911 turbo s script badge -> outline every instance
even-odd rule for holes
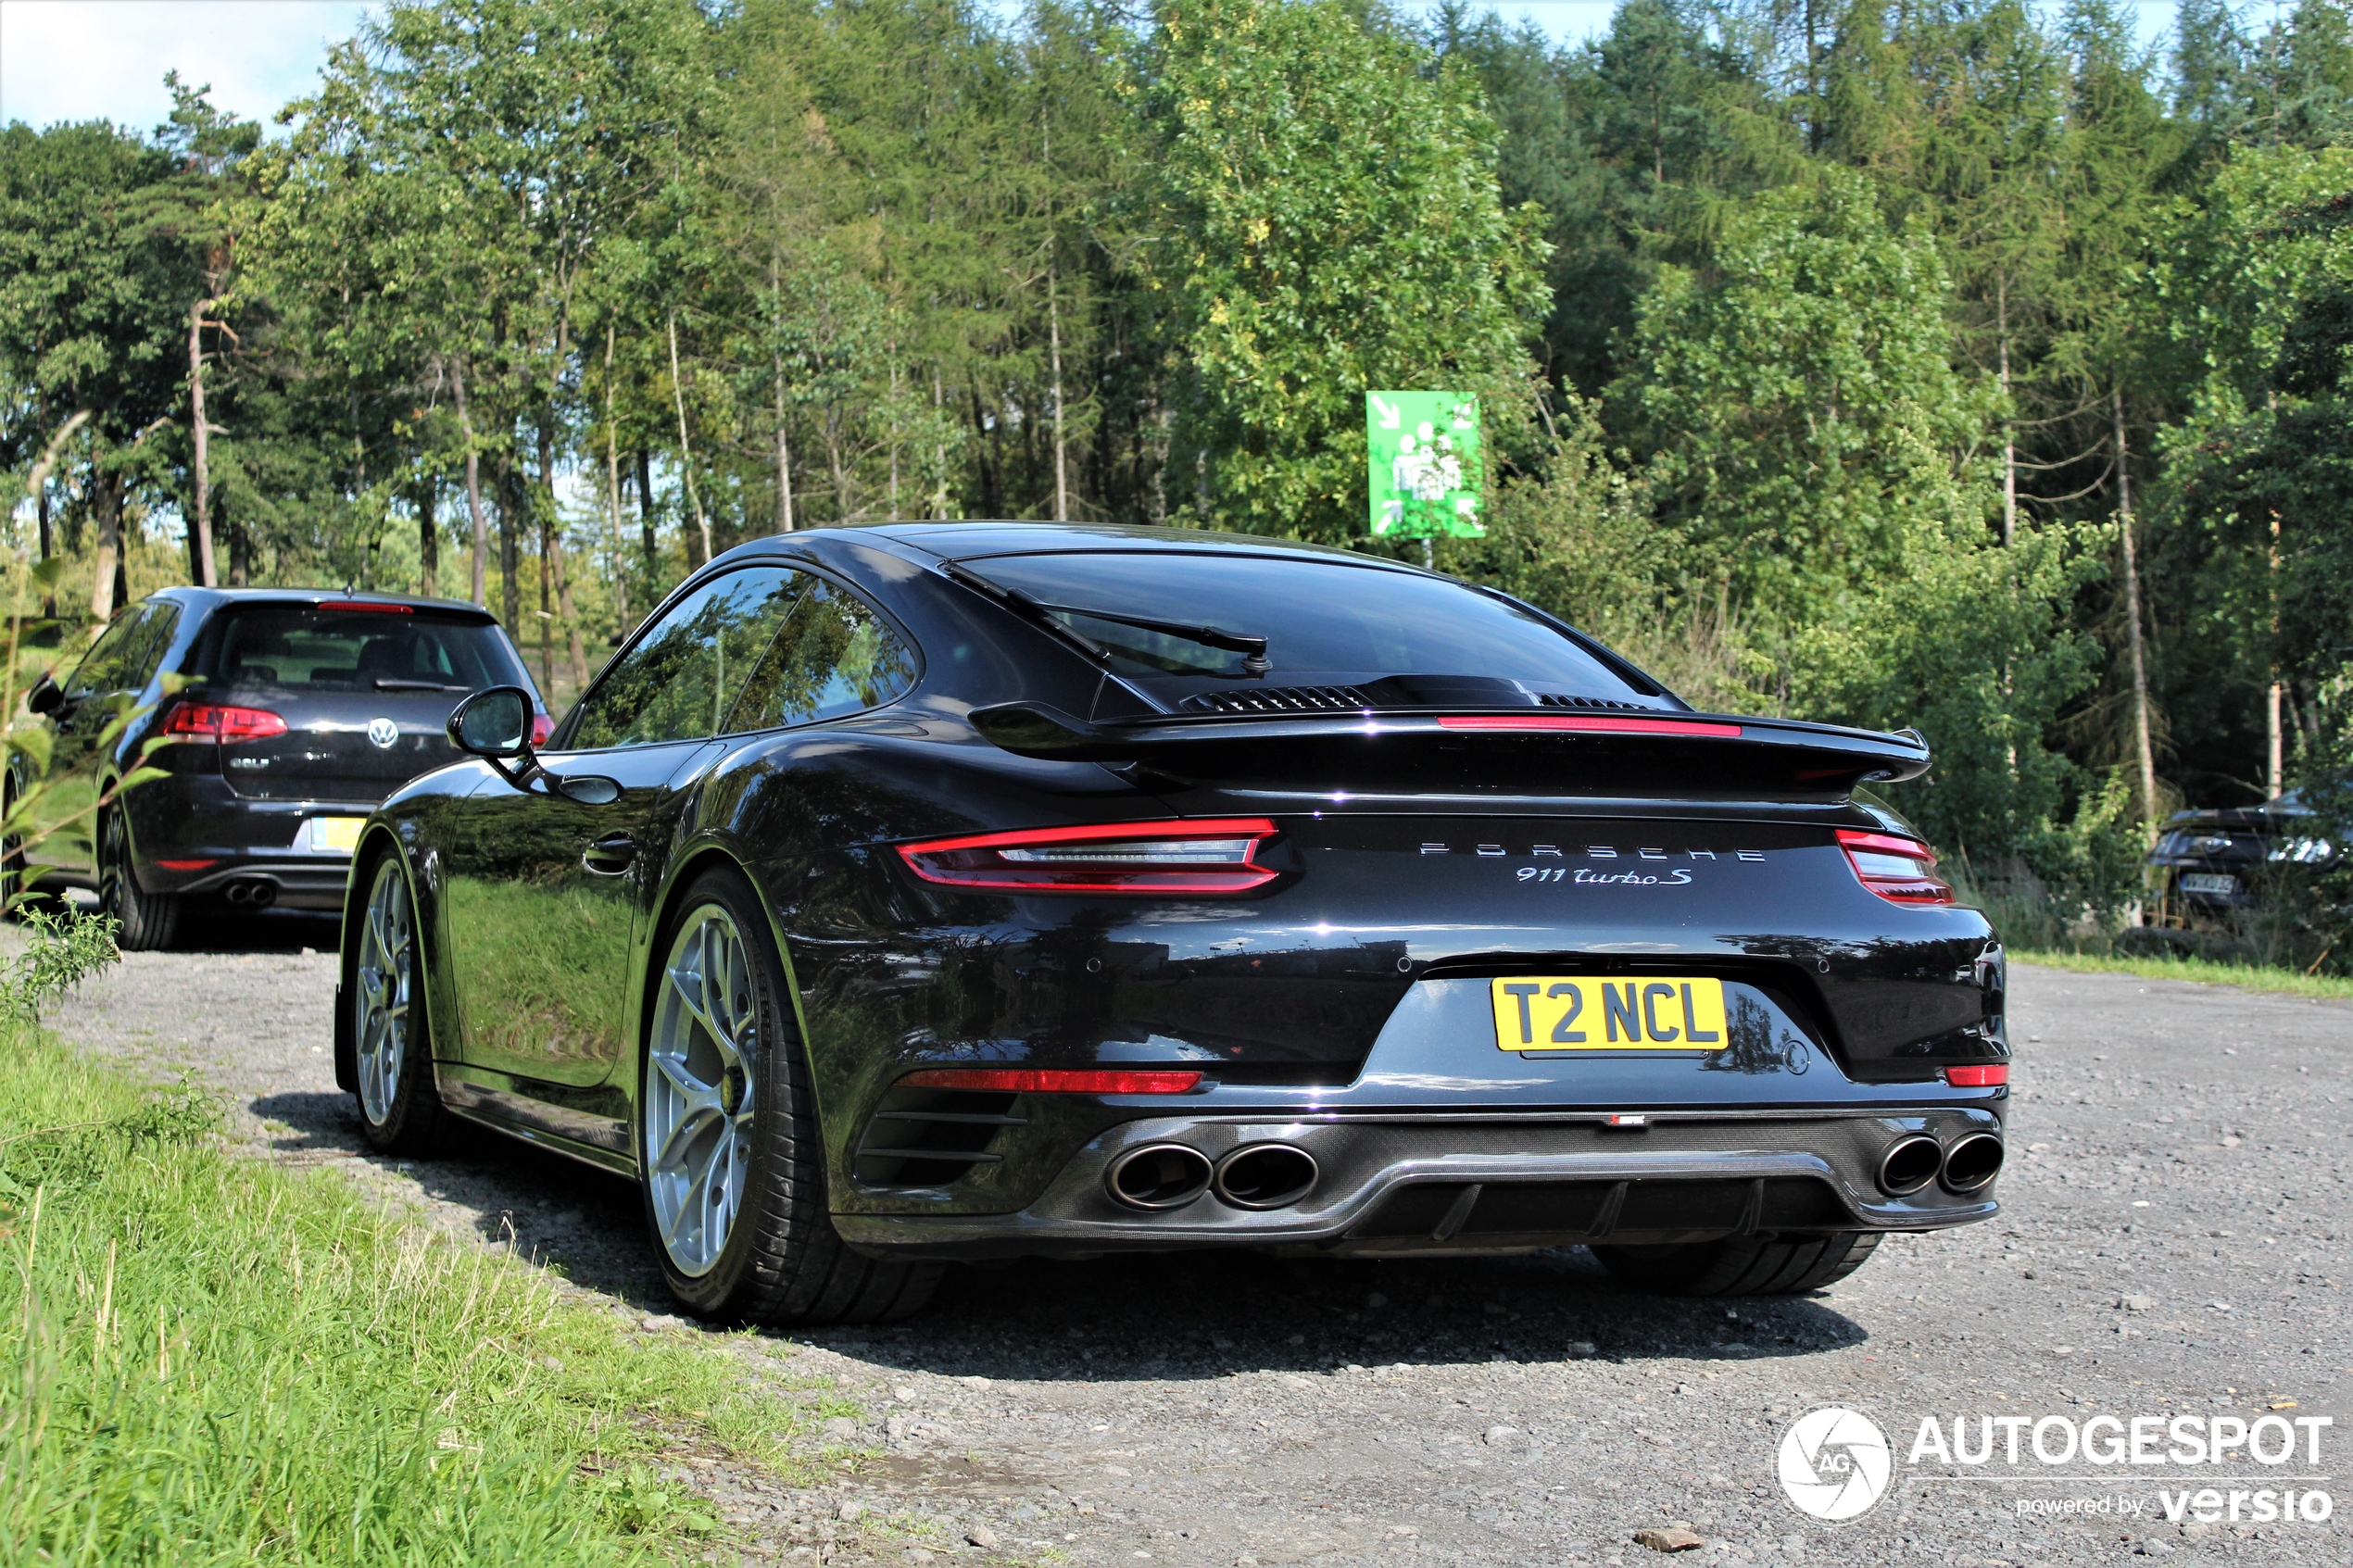
[[[377,747],[386,749],[393,747],[398,742],[399,731],[396,722],[389,718],[378,717],[371,721],[366,731],[369,739]]]

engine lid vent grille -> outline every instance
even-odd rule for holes
[[[1354,710],[1376,706],[1365,693],[1351,685],[1265,688],[1196,694],[1178,704],[1180,711],[1222,714],[1292,713]]]
[[[1657,710],[1642,704],[1616,699],[1606,699],[1563,694],[1541,694],[1538,700],[1543,706],[1589,710],[1604,710],[1650,712]]]

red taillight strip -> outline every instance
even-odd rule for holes
[[[1984,1087],[2007,1085],[2008,1068],[2007,1063],[1948,1066],[1943,1070],[1946,1082],[1955,1087]]]
[[[228,744],[286,734],[288,728],[283,717],[274,711],[238,706],[186,702],[174,707],[166,716],[160,730],[162,734],[210,739]]]
[[[1196,819],[1137,822],[1011,831],[920,842],[901,847],[901,856],[916,853],[938,853],[957,850],[1026,847],[1044,844],[1271,836],[1277,830],[1272,820],[1263,819]]]
[[[1846,849],[1886,853],[1923,861],[1929,868],[1936,865],[1937,858],[1929,847],[1919,841],[1891,834],[1842,829],[1834,831],[1838,841]]]
[[[1059,1093],[1119,1095],[1168,1095],[1190,1092],[1203,1080],[1202,1072],[1185,1070],[963,1069],[921,1070],[899,1080],[900,1086],[1024,1093]]]
[[[1739,738],[1743,733],[1741,725],[1697,721],[1567,715],[1455,715],[1438,718],[1440,727],[1455,730],[1681,735],[1718,738]]]

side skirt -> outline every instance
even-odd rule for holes
[[[627,1122],[550,1102],[504,1086],[495,1086],[455,1076],[452,1063],[436,1063],[436,1085],[446,1108],[462,1119],[634,1181],[638,1177]]]

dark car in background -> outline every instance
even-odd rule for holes
[[[369,812],[406,781],[459,758],[444,731],[448,713],[471,693],[494,686],[532,687],[522,660],[493,617],[470,603],[324,591],[169,588],[123,609],[78,660],[65,661],[33,686],[27,702],[51,730],[52,752],[25,839],[6,845],[6,876],[31,891],[94,890],[120,924],[120,944],[134,949],[169,946],[189,900],[217,896],[236,906],[338,910],[358,830]],[[134,785],[100,807],[156,737],[167,741],[146,759],[166,776]],[[11,804],[35,784],[31,762],[19,753],[6,783]],[[105,733],[121,712],[132,717],[114,736]]]
[[[2212,920],[2261,904],[2268,868],[2279,863],[2319,864],[2334,858],[2334,847],[2313,834],[2312,812],[2292,790],[2255,808],[2187,809],[2171,815],[2146,861],[2159,874],[2164,913],[2175,921]]]

